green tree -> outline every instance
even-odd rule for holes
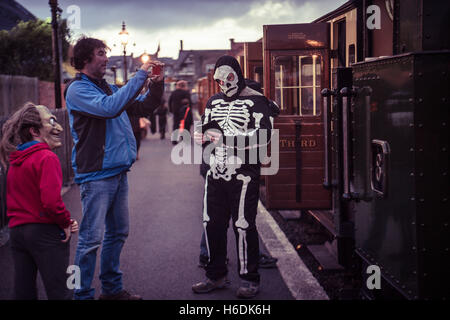
[[[52,31],[51,24],[43,20],[38,19],[25,22],[22,21],[10,31],[0,30],[0,74],[21,75],[32,77],[37,77],[42,80],[53,81],[52,46]],[[66,20],[61,20],[59,35],[61,37],[63,62],[67,60],[69,45],[70,47],[70,30],[67,26]]]

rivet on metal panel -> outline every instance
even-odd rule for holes
[[[414,127],[414,125],[415,124],[411,123],[410,122],[409,127]]]
[[[443,126],[445,127],[446,126],[446,122],[443,122],[442,125]]]
[[[442,176],[443,174],[443,176],[447,176],[447,172],[443,172]]]
[[[415,225],[416,223],[414,221],[410,224]]]
[[[417,271],[414,270],[412,273],[415,275],[417,274]]]
[[[409,151],[412,152],[414,152],[414,148],[412,146]]]
[[[424,227],[426,225],[422,223],[422,224],[419,225],[422,227]]]
[[[445,148],[444,146],[442,149],[443,152],[446,152],[447,150],[446,146]]]
[[[415,201],[415,197],[411,197],[410,199],[411,201]]]
[[[422,252],[425,252],[426,250],[426,248],[422,248]]]
[[[419,174],[420,177],[423,177],[424,175],[423,171],[422,173],[421,171]]]
[[[418,100],[419,103],[422,103],[423,101],[422,97],[421,99],[420,97]]]
[[[429,275],[427,273],[423,273],[423,277],[427,277]]]
[[[413,245],[412,250],[415,251],[416,249],[415,245],[414,247]]]
[[[414,99],[413,98],[409,98],[409,100],[408,101],[412,103],[413,101],[414,103]]]
[[[413,73],[409,73],[409,77],[412,77],[413,75]]]
[[[442,201],[443,202],[447,202],[448,199],[447,198],[443,198]]]
[[[420,202],[424,202],[424,198],[420,198],[419,201]]]
[[[413,177],[414,176],[414,172],[411,172],[410,175],[411,176]]]
[[[418,124],[418,127],[421,128],[423,127],[423,124]]]
[[[419,152],[423,152],[423,148],[419,148],[418,152],[419,150]]]

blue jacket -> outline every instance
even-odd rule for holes
[[[159,106],[163,90],[163,82],[151,87],[152,94],[138,97],[147,78],[147,73],[140,69],[133,78],[124,86],[120,89],[116,86],[107,84],[104,80],[100,81],[90,78],[84,74],[78,74],[75,80],[69,84],[66,90],[66,103],[69,113],[69,119],[74,145],[72,152],[72,165],[75,175],[75,182],[79,184],[85,182],[107,178],[118,174],[129,169],[136,159],[136,143],[126,110],[137,110],[142,116],[146,116]]]

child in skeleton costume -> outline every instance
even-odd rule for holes
[[[245,298],[254,297],[258,291],[260,279],[258,271],[259,249],[258,234],[255,223],[259,194],[260,171],[261,167],[258,149],[260,147],[266,148],[271,132],[273,119],[279,112],[277,106],[260,93],[246,86],[240,67],[236,59],[230,56],[221,56],[215,66],[214,78],[219,84],[221,92],[211,97],[207,103],[202,120],[203,127],[212,121],[218,122],[223,135],[204,150],[212,150],[210,157],[210,168],[206,175],[203,211],[203,220],[209,257],[209,262],[205,268],[207,280],[194,285],[192,288],[195,293],[205,293],[227,285],[226,275],[228,271],[226,266],[227,248],[227,227],[231,215],[238,254],[238,270],[242,283],[237,293],[238,297]]]

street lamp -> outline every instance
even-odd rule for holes
[[[53,42],[53,55],[54,77],[54,84],[55,104],[55,108],[59,109],[62,107],[61,92],[61,73],[59,57],[59,51],[58,28],[58,16],[62,11],[58,6],[58,0],[49,0],[49,4],[51,8],[52,18],[52,23],[51,21],[52,26]]]
[[[126,51],[126,47],[128,43],[129,38],[129,34],[126,28],[125,22],[123,21],[122,25],[122,29],[120,33],[119,34],[120,40],[123,46],[124,62],[124,82],[126,85],[127,81],[127,70]]]

